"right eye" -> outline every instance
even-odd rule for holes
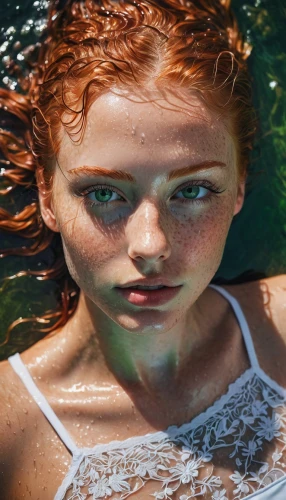
[[[102,186],[96,185],[98,186],[92,186],[87,190],[80,194],[85,197],[85,201],[92,206],[107,206],[110,202],[117,201],[125,201],[113,187],[109,186]]]

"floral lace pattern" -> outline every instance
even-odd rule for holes
[[[191,422],[180,427],[170,427],[166,432],[150,434],[144,437],[127,440],[112,446],[106,445],[84,450],[81,462],[69,484],[64,498],[68,500],[94,500],[102,498],[124,499],[136,494],[147,482],[155,487],[148,493],[143,497],[157,500],[174,499],[187,500],[196,497],[214,500],[239,500],[264,487],[279,478],[286,475],[286,466],[283,462],[283,452],[286,446],[286,416],[285,397],[278,393],[256,374],[252,372],[250,377],[243,376],[230,386],[228,393],[215,403],[211,408]],[[216,458],[221,450],[230,462],[232,471],[228,478],[228,484],[223,484],[223,480],[216,471]],[[271,453],[265,453],[265,448],[272,444]]]

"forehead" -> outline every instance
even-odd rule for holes
[[[135,95],[119,95],[109,92],[100,97],[91,105],[87,117],[86,126],[82,140],[80,144],[74,144],[65,133],[59,153],[59,160],[63,163],[67,170],[83,165],[98,165],[108,168],[124,168],[135,163],[147,165],[162,161],[173,167],[179,166],[187,159],[194,163],[204,160],[218,160],[229,162],[234,156],[234,145],[223,122],[219,120],[218,116],[211,112],[197,96],[189,94],[185,100],[172,96],[164,100],[161,95],[155,94],[147,101]]]

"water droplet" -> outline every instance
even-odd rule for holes
[[[8,55],[7,55],[3,57],[2,60],[3,64],[7,67],[11,62],[11,57]]]
[[[0,54],[5,52],[9,44],[9,41],[5,41],[0,47]]]
[[[140,140],[141,144],[144,144],[145,140],[145,134],[143,133],[141,133],[141,139]]]
[[[12,26],[8,28],[4,34],[4,35],[8,36],[15,33],[16,31],[15,27],[13,26]]]
[[[272,81],[269,83],[269,87],[272,89],[276,89],[275,88],[277,85],[278,84],[277,81]]]
[[[8,77],[9,76],[5,76],[2,80],[5,85],[12,90],[16,90],[15,89],[17,85],[17,81],[13,79]],[[1,47],[0,50],[1,52]],[[5,107],[4,108],[5,110]]]

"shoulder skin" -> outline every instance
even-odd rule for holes
[[[259,363],[262,369],[279,384],[286,388],[286,274],[276,276],[247,283],[235,285],[228,285],[223,287],[228,291],[238,300],[247,320]]]

